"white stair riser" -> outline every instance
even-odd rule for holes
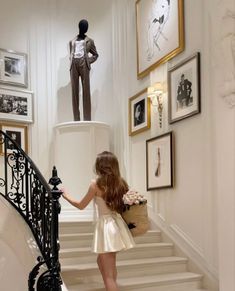
[[[76,248],[83,247],[91,247],[92,243],[92,236],[86,236],[88,237],[83,237],[78,239],[77,237],[71,237],[69,240],[68,238],[64,239],[60,239],[61,250],[62,249]]]
[[[142,236],[134,237],[135,242],[138,243],[155,243],[160,242],[162,241],[161,234],[160,232],[155,232],[157,233],[146,233],[146,234]]]
[[[85,223],[74,223],[70,225],[62,224],[60,225],[59,230],[60,236],[61,234],[65,234],[74,233],[72,234],[81,233],[93,233],[94,229],[94,225],[91,223],[87,223],[83,222]]]
[[[61,249],[75,248],[82,247],[88,247],[92,245],[93,234],[89,234],[82,236],[72,235],[68,237],[62,237],[61,235],[60,241]],[[137,244],[148,243],[156,243],[161,242],[161,234],[156,232],[157,233],[148,233],[142,236],[136,237],[134,239]]]
[[[137,259],[147,258],[171,256],[173,255],[173,248],[171,247],[151,247],[147,248],[134,248],[130,250],[121,252],[117,254],[117,256],[118,260],[122,260]],[[61,263],[62,264],[75,264],[82,263],[95,262],[96,260],[97,255],[91,252],[87,251],[85,252],[77,252],[61,253],[60,257]]]
[[[121,278],[136,277],[143,276],[147,274],[149,275],[153,275],[171,273],[185,272],[186,270],[186,263],[179,263],[173,262],[175,263],[161,264],[144,264],[140,266],[122,266],[117,268],[118,270],[118,276],[123,277]],[[75,284],[82,281],[84,277],[85,279],[91,281],[97,281],[100,277],[100,273],[98,269],[97,267],[97,269],[85,270],[81,270],[67,271],[63,272],[62,270],[62,275],[65,281],[69,281],[71,284]]]
[[[120,288],[120,291],[127,291],[131,290],[138,291],[192,291],[198,291],[194,289],[197,289],[201,287],[201,281],[199,280],[195,281],[192,281],[179,283],[159,285],[157,284],[150,286],[147,285],[149,284],[138,286],[139,287],[136,286]],[[103,291],[106,289],[101,289],[99,291]]]
[[[83,263],[95,263],[96,261],[97,256],[94,254],[90,252],[84,252],[86,253],[75,254],[70,256],[62,257],[61,255],[60,260],[60,262],[62,266],[64,266]]]
[[[147,247],[135,248],[125,251],[123,251],[117,254],[117,259],[119,260],[123,260],[145,258],[164,257],[168,257],[173,255],[173,247],[169,246],[163,246],[159,247],[155,246],[156,247]]]
[[[172,284],[170,281],[168,285],[165,281],[165,285],[153,284],[151,286],[148,284],[141,284],[141,286],[135,286],[137,285],[126,287],[121,287],[120,285],[120,291],[170,291],[199,291],[198,289],[201,285],[200,280],[198,281],[193,281],[177,283]],[[82,285],[78,284],[80,285],[72,286],[69,289],[69,291],[78,291],[76,290],[83,291],[105,291],[105,288],[98,287],[96,288],[91,288],[93,289],[86,288],[86,284]],[[83,288],[84,285],[84,290]]]

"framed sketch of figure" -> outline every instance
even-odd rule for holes
[[[173,132],[169,132],[162,135],[146,140],[146,184],[147,191],[156,189],[167,188],[173,187]]]
[[[184,4],[184,0],[136,0],[136,18],[137,40],[137,75],[139,79],[147,75],[153,69],[172,58],[176,55],[184,50],[184,14],[183,10]]]
[[[169,123],[173,123],[194,115],[200,113],[201,108],[200,107],[200,54],[199,52],[184,60],[175,66],[168,70],[168,94],[169,100],[168,104],[169,108]]]

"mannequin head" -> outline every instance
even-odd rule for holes
[[[85,34],[88,30],[88,21],[84,19],[82,19],[79,23],[78,25],[79,29],[79,34],[81,35],[85,35]]]

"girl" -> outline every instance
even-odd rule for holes
[[[92,251],[98,254],[97,262],[107,291],[118,291],[116,280],[117,279],[116,258],[116,252],[134,247],[135,244],[131,234],[126,224],[120,214],[122,212],[124,205],[122,200],[123,196],[128,190],[128,186],[124,179],[120,175],[118,160],[115,155],[108,151],[104,151],[97,156],[95,164],[95,171],[97,175],[97,179],[91,182],[87,193],[81,201],[76,201],[71,197],[62,189],[64,198],[74,206],[83,210],[93,198],[98,210],[98,217],[95,228],[92,249]]]

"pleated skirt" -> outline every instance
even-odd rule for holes
[[[126,250],[134,247],[135,245],[132,235],[127,226],[125,222],[122,218],[120,214],[116,213],[111,213],[113,214],[102,215],[98,218],[96,222],[93,240],[92,249],[93,253],[98,253],[117,252],[122,250]]]

